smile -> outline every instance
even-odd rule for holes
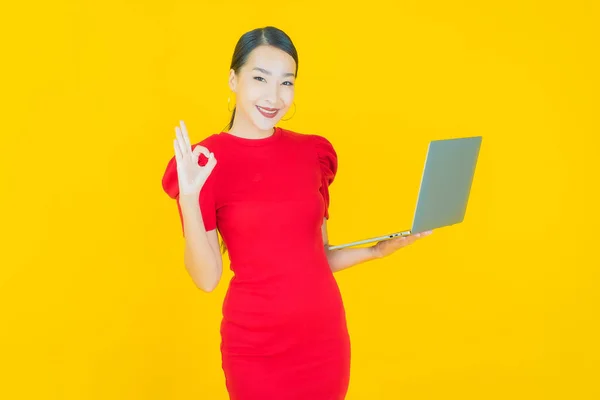
[[[259,106],[256,106],[258,110],[261,114],[267,118],[272,118],[276,116],[279,110],[280,109],[277,109],[263,108]]]

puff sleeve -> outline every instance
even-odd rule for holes
[[[338,165],[338,161],[337,154],[331,142],[323,136],[317,135],[313,135],[313,140],[316,150],[318,158],[320,171],[321,181],[320,192],[324,200],[325,204],[324,218],[329,219],[329,207],[330,203],[329,188],[336,176]]]
[[[214,185],[215,173],[217,168],[216,165],[204,184],[200,192],[198,201],[202,216],[205,230],[209,231],[216,228],[216,209],[214,191]],[[171,198],[176,200],[183,234],[185,235],[185,230],[183,217],[179,200],[179,192],[177,168],[175,155],[168,162],[162,178],[162,186],[165,193]],[[203,154],[200,154],[198,164],[204,166],[208,160]],[[193,148],[199,144],[209,148],[202,142],[191,147]]]

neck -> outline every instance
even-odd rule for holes
[[[240,137],[254,139],[260,139],[268,137],[274,134],[274,128],[263,130],[257,127],[246,118],[236,111],[236,115],[232,126],[229,133]]]

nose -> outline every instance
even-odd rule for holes
[[[279,86],[276,84],[272,85],[269,85],[269,87],[267,91],[265,99],[273,106],[277,105],[278,104],[279,94]]]

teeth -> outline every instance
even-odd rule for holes
[[[275,114],[277,113],[277,109],[276,111],[268,111],[261,107],[257,107],[262,111],[267,114]]]

